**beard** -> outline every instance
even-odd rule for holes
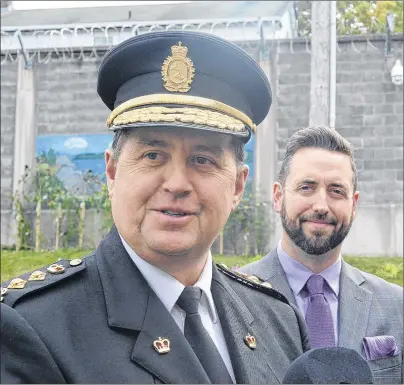
[[[325,214],[301,215],[298,219],[298,224],[287,216],[285,205],[283,202],[281,212],[281,220],[283,228],[295,245],[304,251],[305,253],[313,255],[322,255],[335,248],[341,244],[348,234],[352,225],[353,219],[353,213],[351,213],[350,223],[347,225],[342,224],[338,230],[337,226],[338,222],[336,218]],[[327,221],[327,223],[334,226],[332,233],[328,235],[322,231],[315,231],[311,237],[306,235],[302,226],[304,222],[312,221],[315,220]]]

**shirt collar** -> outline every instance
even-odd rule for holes
[[[185,286],[172,276],[142,259],[127,243],[120,234],[119,234],[124,247],[135,264],[149,285],[170,313],[171,313],[175,305]],[[198,280],[194,285],[201,289],[207,300],[209,308],[209,313],[213,323],[217,323],[217,314],[211,291],[212,271],[213,270],[212,257],[210,250],[206,263]]]
[[[314,273],[305,266],[288,255],[282,246],[281,241],[279,241],[277,248],[278,257],[287,277],[290,287],[295,294],[299,294],[310,276]],[[339,293],[339,280],[342,264],[341,253],[338,258],[331,266],[319,273],[327,282],[329,286],[334,292],[337,297]]]

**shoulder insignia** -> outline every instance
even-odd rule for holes
[[[232,279],[237,281],[242,284],[249,287],[267,294],[278,299],[279,300],[287,304],[291,304],[288,300],[284,295],[272,288],[272,286],[269,282],[261,281],[258,277],[254,276],[248,276],[247,274],[240,272],[233,272],[226,268],[224,264],[217,264],[217,269],[222,273],[228,277]]]
[[[19,277],[14,278],[1,284],[1,301],[12,307],[22,298],[26,295],[43,290],[56,284],[68,278],[85,269],[85,259],[82,259],[78,265],[76,259],[73,264],[68,260],[61,260],[37,270],[23,274]]]

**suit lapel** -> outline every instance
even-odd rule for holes
[[[108,324],[112,328],[120,328],[137,331],[138,335],[130,358],[136,363],[165,383],[209,383],[209,380],[199,361],[169,312],[150,287],[127,253],[121,242],[118,232],[115,227],[97,249],[97,263],[106,303]],[[159,354],[153,347],[153,343],[158,337],[167,338],[170,342],[170,351],[165,354]]]
[[[267,359],[271,356],[267,350],[265,344],[260,342],[265,341],[265,337],[261,335],[259,330],[254,326],[254,318],[243,302],[221,275],[214,266],[213,271],[212,292],[216,306],[229,353],[231,360],[237,383],[264,383],[268,382],[270,370],[274,373],[273,377],[281,381],[282,377],[282,373],[278,373],[276,365],[272,365]],[[256,349],[252,350],[245,344],[244,339],[249,334],[257,339],[257,345]]]
[[[366,336],[366,330],[368,322],[372,300],[372,293],[360,286],[365,280],[358,270],[343,262],[340,281],[339,304],[339,341],[337,345],[361,351],[363,338]]]

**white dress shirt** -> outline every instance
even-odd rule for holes
[[[281,241],[280,241],[277,248],[277,252],[279,260],[286,275],[289,285],[293,292],[297,306],[301,313],[305,316],[309,302],[309,295],[305,287],[306,282],[313,273],[312,271],[288,255],[282,246]],[[342,264],[342,258],[340,254],[338,258],[330,267],[317,274],[322,276],[327,283],[324,289],[324,295],[330,307],[333,323],[336,346],[338,346],[338,313],[339,281]]]
[[[147,262],[137,255],[135,251],[130,247],[120,235],[123,245],[131,258],[145,279],[172,316],[180,329],[184,334],[185,312],[175,304],[185,287],[185,286],[172,276]],[[233,381],[235,384],[235,377],[226,343],[211,291],[212,271],[212,257],[210,252],[208,258],[202,273],[194,286],[199,287],[202,291],[202,297],[199,306],[199,312],[203,324],[216,346],[222,358]]]

